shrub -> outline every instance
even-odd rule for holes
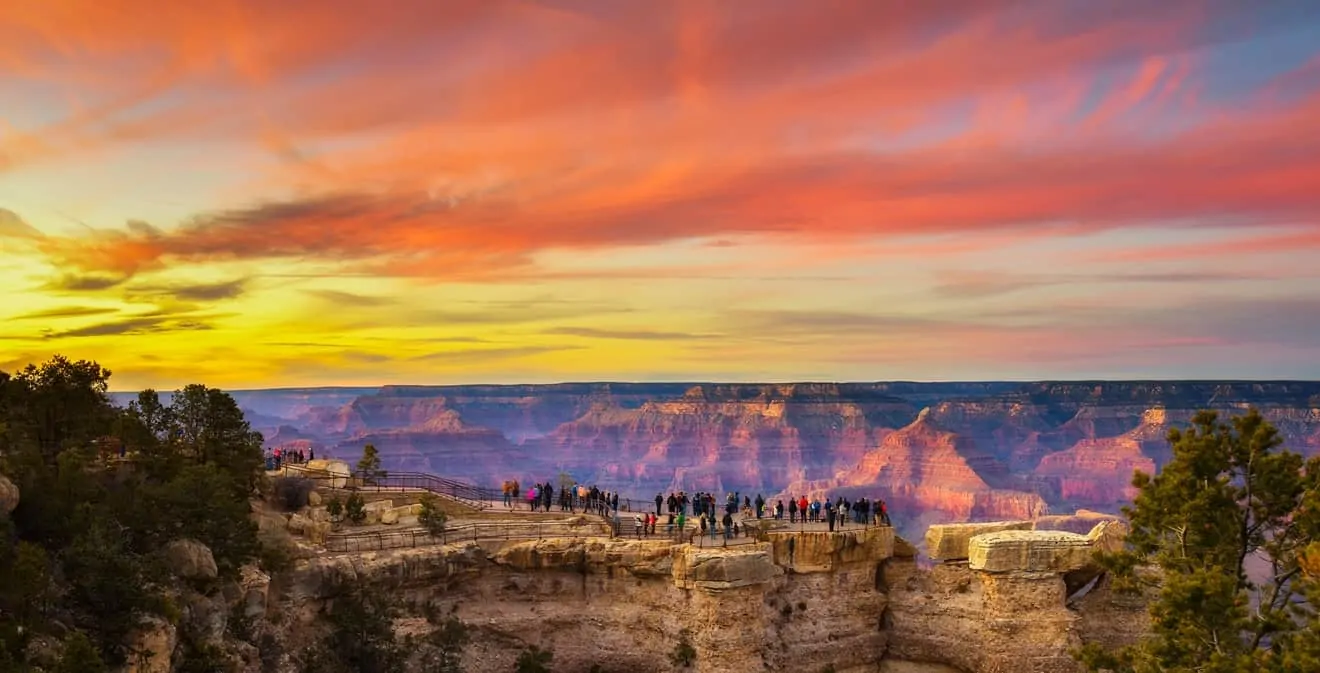
[[[683,629],[680,633],[679,640],[670,656],[670,659],[674,666],[686,668],[690,668],[696,660],[697,653],[691,642],[691,632],[687,629]]]
[[[358,493],[354,492],[348,498],[344,506],[344,515],[353,523],[360,524],[366,521],[365,499]]]
[[[344,504],[337,495],[336,496],[332,496],[326,504],[326,509],[332,521],[339,521],[344,512]]]
[[[418,516],[418,523],[422,526],[433,536],[439,537],[444,534],[447,521],[447,515],[436,507],[436,497],[428,495],[420,499],[421,510]]]
[[[315,486],[313,480],[303,477],[286,477],[275,478],[273,485],[273,491],[276,501],[283,510],[289,512],[300,510],[309,504],[309,496]]]
[[[541,649],[533,644],[520,654],[516,662],[515,673],[549,673],[549,666],[553,659],[553,652]]]

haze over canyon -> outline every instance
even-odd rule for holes
[[[646,501],[657,492],[694,491],[882,497],[888,502],[899,530],[917,539],[925,526],[936,522],[1020,518],[1085,509],[1115,512],[1134,495],[1129,483],[1134,470],[1155,471],[1168,457],[1166,433],[1204,407],[1234,414],[1254,405],[1283,432],[1288,447],[1308,455],[1320,452],[1320,382],[1213,382],[1136,381],[1130,382],[1034,382],[720,384],[702,383],[577,383],[550,385],[401,386],[240,391],[232,393],[269,447],[316,448],[317,455],[356,460],[364,444],[376,445],[388,469],[432,472],[491,486],[515,477],[525,484],[556,479],[559,473]]]

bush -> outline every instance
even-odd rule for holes
[[[418,516],[418,523],[422,526],[433,536],[438,537],[444,534],[447,522],[447,515],[436,507],[436,498],[428,494],[420,500],[421,510]]]
[[[686,668],[690,668],[695,662],[697,653],[690,640],[691,634],[688,629],[683,629],[680,633],[679,641],[670,656],[670,659],[674,666]]]
[[[365,499],[358,493],[354,492],[348,498],[344,506],[344,510],[345,516],[353,523],[360,524],[366,521]]]
[[[326,504],[326,509],[332,521],[336,522],[340,520],[344,512],[344,504],[336,494],[330,498]]]
[[[520,654],[516,662],[515,673],[549,673],[553,655],[553,651],[542,650],[533,644]]]
[[[287,512],[295,512],[309,505],[309,496],[315,487],[313,480],[303,477],[288,477],[277,477],[273,483],[273,493],[278,504]]]

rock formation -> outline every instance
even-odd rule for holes
[[[971,673],[1050,673],[1080,670],[1069,652],[1085,642],[1095,641],[1110,646],[1131,642],[1144,631],[1146,615],[1144,602],[1110,592],[1093,561],[1094,550],[1110,548],[1119,532],[1109,521],[1098,523],[1088,536],[1058,531],[1029,530],[1032,522],[1006,522],[988,525],[975,532],[966,525],[936,526],[927,535],[951,556],[928,570],[919,568],[913,559],[897,559],[885,566],[884,581],[889,590],[889,655],[898,659],[945,664]]]
[[[249,570],[227,595],[249,615],[262,615],[276,645],[288,652],[308,642],[322,608],[347,585],[445,609],[461,619],[474,637],[464,656],[483,670],[508,670],[527,644],[554,651],[555,670],[670,671],[669,657],[683,640],[696,651],[695,673],[765,670],[840,671],[915,670],[915,664],[948,666],[965,673],[1021,671],[1072,673],[1077,670],[1067,649],[1091,638],[1118,644],[1138,631],[1142,607],[1110,596],[1086,596],[1084,609],[1068,603],[1068,574],[1091,568],[1090,553],[1108,537],[1109,522],[1100,523],[1090,536],[1031,529],[1031,522],[1007,522],[991,527],[952,526],[930,532],[936,547],[971,560],[943,562],[928,571],[918,568],[914,549],[887,527],[860,528],[836,533],[772,530],[729,546],[679,543],[661,539],[555,538],[521,541],[483,540],[394,551],[314,556],[301,561],[277,582]],[[1087,620],[1086,610],[1105,612],[1108,621]]]
[[[13,482],[3,475],[0,475],[0,513],[7,514],[12,513],[17,506],[20,500],[20,492],[17,486]]]

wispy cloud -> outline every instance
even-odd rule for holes
[[[304,290],[304,293],[336,305],[367,307],[380,306],[387,306],[396,302],[389,297],[365,295],[342,291],[321,289]]]
[[[410,358],[414,361],[447,364],[465,364],[507,360],[581,349],[579,346],[567,346],[532,345],[526,346],[439,351]]]
[[[56,339],[86,337],[98,337],[124,335],[134,335],[169,332],[209,330],[211,326],[207,323],[195,320],[178,320],[154,316],[146,316],[95,324],[83,327],[61,331],[54,331],[47,334],[47,338]]]
[[[16,320],[34,320],[68,318],[84,317],[117,313],[118,309],[103,307],[81,306],[68,306],[37,311],[20,315],[12,318]]]
[[[678,341],[716,338],[720,335],[671,331],[636,329],[632,330],[565,326],[549,329],[541,333],[549,335],[574,336],[595,339],[637,340],[646,341]]]

